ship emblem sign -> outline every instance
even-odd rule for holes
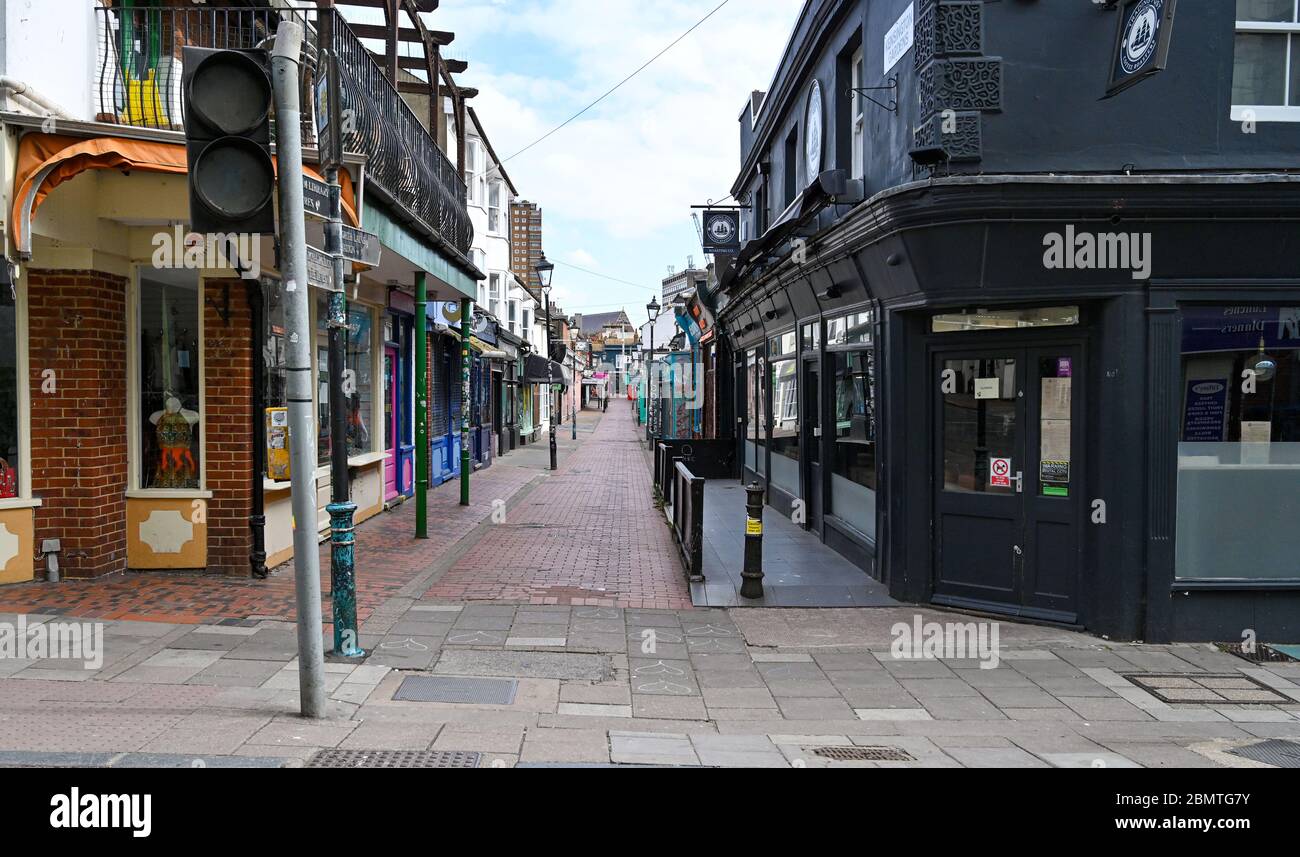
[[[1158,44],[1157,36],[1160,24],[1160,14],[1161,0],[1143,0],[1133,11],[1127,23],[1122,44],[1120,61],[1124,72],[1129,75],[1138,72],[1147,66],[1156,52]]]

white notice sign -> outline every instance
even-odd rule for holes
[[[914,2],[906,8],[902,15],[886,34],[884,38],[884,73],[887,74],[914,45]]]
[[[1000,398],[1000,379],[996,378],[975,379],[975,396],[976,400],[988,400]]]

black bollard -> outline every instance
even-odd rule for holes
[[[743,598],[756,599],[763,597],[763,565],[762,561],[763,525],[763,496],[764,490],[761,485],[754,483],[746,487],[746,529],[744,549],[744,563],[742,573],[743,580],[740,593]]]

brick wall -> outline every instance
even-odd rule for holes
[[[207,468],[207,488],[214,493],[208,507],[208,570],[234,576],[250,575],[249,555],[253,546],[248,521],[252,500],[251,476],[253,467],[252,398],[253,355],[250,338],[252,319],[245,282],[238,280],[207,280],[205,290],[204,322],[205,340],[205,416]],[[229,290],[228,321],[221,318],[226,309],[226,286]]]
[[[61,567],[68,577],[92,577],[126,569],[125,492],[127,484],[126,373],[126,279],[93,271],[30,271],[28,276],[29,302],[32,468],[33,491],[44,503],[36,512],[36,544],[49,537],[62,539]]]

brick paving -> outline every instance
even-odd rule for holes
[[[121,574],[90,580],[66,580],[57,584],[38,582],[0,587],[0,612],[43,613],[89,618],[197,624],[254,617],[293,620],[296,616],[292,562],[274,568],[267,580],[233,579],[220,576],[157,572]],[[537,475],[535,468],[515,467],[508,457],[472,476],[471,507],[459,506],[459,482],[449,482],[429,492],[430,539],[415,541],[415,504],[411,500],[362,524],[357,531],[358,578],[358,617],[363,623],[372,611],[431,565],[492,511],[494,500],[510,498]],[[324,621],[330,622],[329,550],[327,542],[320,547]]]
[[[691,607],[687,582],[670,533],[660,512],[652,506],[651,477],[636,425],[630,412],[619,407],[603,415],[593,434],[500,523],[490,529],[474,546],[436,581],[424,598],[457,602],[493,601],[547,605],[575,605],[673,609]]]

